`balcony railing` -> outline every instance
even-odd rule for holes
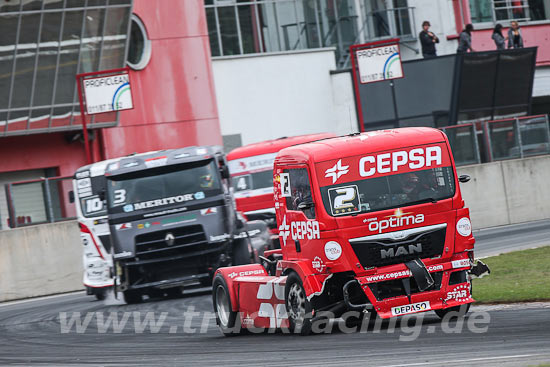
[[[528,157],[539,155],[550,154],[550,123],[547,115],[541,115],[492,121],[487,121],[451,126],[441,128],[448,136],[455,160],[456,165],[465,165]]]

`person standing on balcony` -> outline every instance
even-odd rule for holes
[[[503,35],[502,34],[502,28],[503,28],[501,24],[497,23],[493,31],[492,38],[494,41],[497,48],[497,50],[504,50],[505,48],[505,41],[506,41]]]
[[[522,48],[524,47],[523,42],[523,40],[521,32],[519,25],[517,21],[512,21],[511,23],[511,27],[508,32],[508,48]]]
[[[470,52],[474,52],[474,51],[471,45],[471,32],[472,32],[474,28],[472,24],[467,24],[464,30],[460,33],[459,38],[459,43],[457,51],[457,53],[465,53],[469,50]]]
[[[420,33],[419,36],[421,44],[423,57],[426,58],[432,58],[437,56],[436,51],[435,44],[440,42],[439,41],[438,37],[433,33],[429,31],[430,25],[429,21],[425,21],[421,24],[423,29]]]

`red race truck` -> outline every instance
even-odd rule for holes
[[[278,248],[278,235],[273,197],[273,163],[278,152],[284,148],[299,144],[335,137],[333,133],[321,133],[288,137],[251,144],[232,150],[227,156],[228,164],[232,180],[237,210],[248,220],[261,220],[266,222],[271,230],[274,247]]]
[[[264,266],[257,264],[221,268],[217,270],[213,283],[213,301],[218,324],[224,334],[233,334],[248,328],[287,328],[294,332],[310,333],[312,322],[328,312],[337,318],[354,309],[359,320],[372,314],[385,318],[432,310],[442,317],[452,311],[466,312],[472,302],[471,273],[478,275],[488,269],[480,261],[474,266],[474,245],[469,214],[461,195],[459,182],[468,182],[469,175],[458,177],[448,141],[443,132],[430,128],[403,128],[350,135],[288,147],[279,152],[274,163],[274,198],[281,248],[270,252]]]

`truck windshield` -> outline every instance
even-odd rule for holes
[[[218,175],[216,163],[211,159],[182,166],[162,167],[162,171],[154,170],[148,170],[118,177],[116,176],[110,178],[108,183],[109,207],[111,212],[128,212],[159,207],[187,205],[194,201],[218,195],[222,192]],[[149,172],[157,172],[153,175]]]
[[[317,172],[319,179],[323,204],[328,214],[332,216],[351,215],[407,206],[427,202],[433,202],[452,197],[455,192],[455,182],[453,166],[444,144],[438,144],[433,146],[405,148],[401,150],[362,156],[343,158],[337,161],[323,162],[317,166]]]

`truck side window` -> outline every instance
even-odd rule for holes
[[[308,173],[306,168],[297,168],[295,169],[290,169],[283,171],[289,173],[289,177],[291,193],[291,196],[286,198],[286,202],[287,210],[292,210],[299,211],[298,206],[304,202],[313,202],[310,183]],[[313,205],[311,208],[302,210],[308,219],[315,219],[315,211]]]

